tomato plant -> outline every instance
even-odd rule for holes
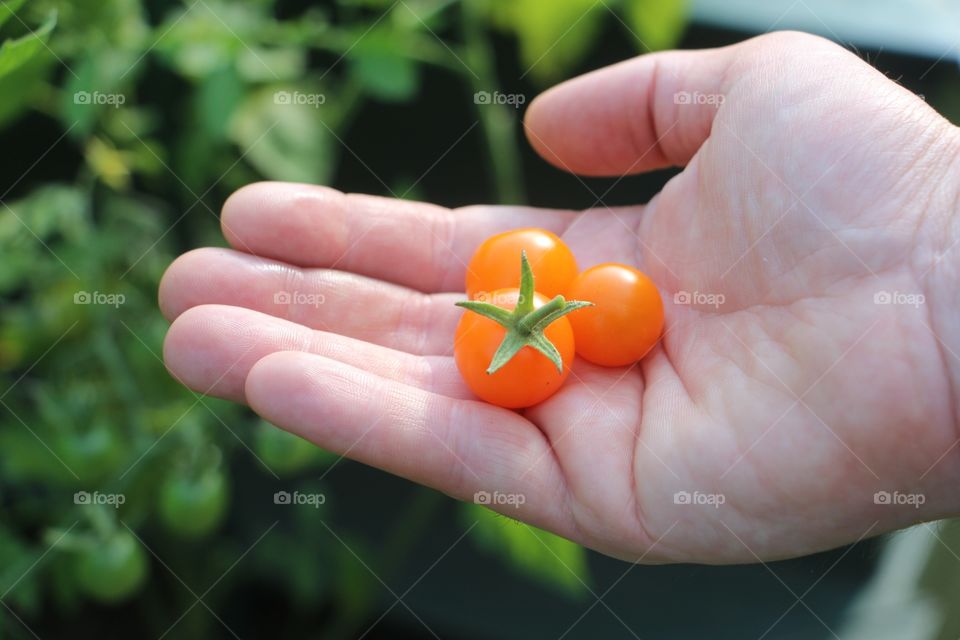
[[[262,420],[258,425],[254,442],[254,448],[256,455],[268,470],[281,475],[289,475],[315,465],[337,459],[337,456],[290,432],[285,431]]]
[[[219,526],[226,512],[228,501],[227,481],[223,473],[217,469],[203,471],[200,475],[194,477],[175,473],[165,480],[160,491],[159,515],[163,523],[171,532],[186,538],[197,538],[209,534]]]
[[[88,480],[109,477],[111,473],[115,473],[118,465],[122,464],[124,455],[123,442],[119,440],[113,429],[103,424],[98,424],[85,431],[71,431],[61,437],[59,443],[63,452],[62,456],[66,464],[80,477]]]
[[[471,312],[464,314],[456,330],[454,352],[456,364],[466,383],[477,396],[490,403],[509,408],[529,407],[543,401],[558,390],[568,375],[575,351],[572,328],[564,316],[590,303],[575,301],[568,302],[560,295],[550,300],[534,291],[534,277],[525,253],[521,250],[521,267],[520,288],[497,289],[491,293],[490,302],[470,301],[456,303]]]
[[[117,529],[105,539],[96,543],[92,542],[76,557],[75,576],[78,586],[89,597],[106,604],[116,603],[136,593],[145,581],[149,568],[147,554],[138,540],[129,532],[123,529]]]
[[[491,237],[483,242],[473,256],[468,266],[465,285],[468,298],[474,299],[500,289],[520,287],[520,277],[515,267],[522,251],[526,253],[536,281],[536,291],[550,298],[562,293],[576,276],[578,269],[573,253],[559,237],[545,229],[525,228],[505,232]]]
[[[45,638],[67,636],[76,620],[67,592],[87,538],[106,549],[120,518],[156,549],[173,573],[204,585],[223,575],[222,554],[207,553],[263,534],[255,502],[232,500],[238,512],[199,544],[185,544],[174,534],[197,510],[216,482],[197,480],[210,468],[239,477],[262,470],[246,444],[279,476],[306,474],[338,457],[272,427],[251,439],[252,416],[227,402],[197,398],[168,374],[161,360],[168,322],[156,311],[156,290],[162,273],[180,251],[223,242],[217,215],[185,216],[183,211],[217,207],[233,190],[258,179],[291,180],[357,188],[342,165],[345,150],[379,142],[377,122],[413,111],[427,128],[439,112],[480,123],[465,143],[487,147],[489,185],[469,179],[480,199],[522,204],[526,185],[518,105],[468,99],[471,92],[501,86],[500,72],[552,82],[574,66],[598,36],[597,21],[614,19],[605,8],[538,0],[507,2],[417,2],[402,6],[368,0],[329,0],[318,3],[205,1],[202,8],[167,0],[0,0],[0,129],[6,175],[13,177],[0,212],[0,395],[0,451],[0,577],[2,637],[14,615]],[[344,546],[312,544],[330,535],[310,509],[286,509],[283,523],[216,587],[227,601],[247,601],[258,582],[270,585],[291,628],[318,621],[351,637],[349,620],[365,622],[376,613],[378,583]],[[174,576],[153,569],[160,591],[145,590],[129,615],[84,611],[88,634],[107,627],[119,637],[161,636],[184,611]],[[477,526],[469,536],[552,589],[580,566],[559,550],[544,555],[544,535],[495,521],[504,533],[491,542]],[[437,199],[446,182],[438,170],[411,184],[410,167],[432,166],[438,152],[426,143],[382,166],[388,183],[421,200]],[[394,508],[406,515],[405,503],[386,506],[373,525],[392,541],[383,556],[406,557],[436,517],[423,513],[391,523]],[[98,489],[124,493],[122,509],[107,508],[98,527],[59,538],[78,516],[63,492]],[[356,567],[360,592],[343,588],[344,578],[313,560],[315,554]],[[624,0],[609,5],[648,44],[658,40],[629,17],[629,4],[648,9],[644,0]],[[50,572],[32,551],[38,532],[58,532],[42,550],[63,555]],[[478,153],[444,157],[464,177],[477,171]],[[210,633],[178,626],[168,636],[213,637],[220,624],[205,612],[195,618],[213,623]],[[537,260],[533,260],[545,296],[561,293]],[[102,578],[121,592],[118,564],[106,563]],[[445,102],[415,100],[428,80]],[[223,460],[188,457],[213,445],[222,448]],[[126,297],[122,305],[94,304],[96,292]],[[303,585],[328,582],[331,590],[318,597]],[[660,21],[658,11],[636,11],[645,24]],[[493,34],[491,26],[517,36],[517,43]],[[624,46],[641,46],[626,29]],[[533,84],[515,87],[532,99]],[[296,95],[325,102],[288,100]],[[104,564],[86,557],[84,567]],[[85,504],[79,513],[101,511]],[[514,536],[528,535],[525,548]]]
[[[627,265],[607,263],[587,269],[574,280],[565,292],[568,296],[592,302],[593,306],[571,316],[569,320],[574,333],[577,354],[592,363],[604,366],[624,366],[639,360],[650,351],[659,339],[664,326],[664,307],[657,288],[644,273]]]

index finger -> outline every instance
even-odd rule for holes
[[[454,210],[431,204],[358,194],[346,194],[330,188],[311,185],[263,182],[246,186],[230,197],[224,206],[221,221],[226,240],[238,250],[304,267],[321,267],[348,271],[396,283],[426,292],[462,291],[468,261],[478,245],[489,236],[514,228],[537,226],[561,235],[577,214],[573,212],[510,206],[475,206]]]

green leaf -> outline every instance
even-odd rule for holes
[[[416,93],[419,86],[419,73],[417,63],[406,56],[406,42],[411,36],[410,31],[387,27],[382,27],[373,30],[369,33],[357,35],[356,43],[349,52],[350,70],[353,77],[370,95],[383,100],[397,102],[411,99]]]
[[[56,23],[56,12],[52,11],[42,25],[36,30],[19,38],[6,40],[0,48],[0,79],[24,65],[45,48],[45,44]]]
[[[625,0],[626,21],[642,49],[653,51],[671,48],[676,45],[683,33],[686,23],[688,9],[686,0]]]
[[[236,66],[239,74],[247,82],[266,82],[282,80],[293,81],[303,76],[306,66],[306,49],[292,47],[278,48],[251,47],[242,49],[239,53]]]
[[[72,66],[74,74],[67,74],[60,106],[61,121],[65,127],[73,127],[70,134],[76,139],[84,139],[93,131],[98,121],[98,114],[111,113],[123,106],[132,102],[131,97],[121,91],[121,78],[125,78],[128,82],[134,79],[138,68],[136,56],[130,53],[107,48],[90,48]]]
[[[45,42],[56,23],[56,12],[52,11],[43,25],[37,30],[16,39],[5,41],[0,49],[0,96],[4,96],[0,103],[0,126],[16,117],[43,88],[44,81],[56,59],[44,46]],[[24,0],[6,0],[0,7],[0,26],[7,22],[24,3]]]
[[[196,79],[227,66],[235,65],[249,55],[252,47],[256,46],[259,38],[266,27],[265,7],[256,3],[232,3],[210,0],[185,7],[169,16],[167,23],[160,31],[164,35],[157,42],[156,51],[182,75]],[[269,64],[262,53],[259,61],[254,55],[254,62],[261,67]]]
[[[416,93],[419,85],[419,76],[417,64],[408,59],[388,54],[369,54],[355,58],[351,63],[351,70],[354,76],[369,94],[384,101],[395,102],[409,101]]]
[[[519,39],[521,60],[524,66],[524,75],[528,74],[542,82],[553,80],[566,72],[586,54],[598,33],[604,16],[607,11],[605,5],[597,0],[568,0],[564,2],[553,0],[493,0],[490,9],[494,22],[507,29],[514,31]]]
[[[5,528],[0,528],[0,592],[7,595],[3,596],[14,606],[18,606],[32,613],[36,611],[40,604],[40,583],[42,576],[42,570],[37,572],[31,571],[42,551],[29,549],[12,533]]]
[[[5,0],[4,4],[0,4],[0,26],[7,22],[19,9],[24,4],[25,0]]]
[[[57,59],[48,53],[42,52],[0,79],[0,96],[4,96],[0,103],[0,127],[17,117],[35,97],[43,91],[46,79]]]
[[[247,161],[268,179],[315,183],[327,182],[332,168],[332,146],[329,131],[323,122],[325,95],[312,91],[261,91],[248,97],[235,114],[229,127],[229,137],[240,149]]]
[[[241,102],[245,93],[245,86],[234,69],[227,67],[217,72],[213,72],[201,81],[198,89],[194,94],[195,107],[200,126],[204,136],[208,140],[219,141],[225,138],[227,134],[227,125],[236,109]]]
[[[64,234],[74,240],[87,224],[89,210],[86,198],[82,191],[74,186],[55,183],[50,183],[38,188],[25,197],[7,205],[17,215],[13,215],[4,207],[0,207],[4,214],[0,222],[0,243],[17,238],[32,244],[39,238],[44,239],[55,233]]]
[[[481,547],[502,557],[522,572],[546,585],[573,595],[581,595],[587,591],[590,579],[585,548],[573,542],[522,523],[507,518],[476,504],[465,504],[463,513],[466,526],[471,528],[471,534]]]

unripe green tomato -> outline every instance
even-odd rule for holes
[[[218,470],[203,471],[199,476],[194,477],[176,474],[169,476],[162,485],[160,491],[159,516],[164,525],[173,533],[185,538],[200,538],[214,531],[221,523],[226,513],[228,504],[228,486],[223,473]]]
[[[300,437],[264,422],[258,425],[255,440],[254,448],[257,456],[268,469],[278,474],[291,474],[304,469],[323,458],[325,452],[320,449],[310,442]]]
[[[61,449],[64,462],[81,478],[88,482],[95,482],[113,475],[124,458],[123,445],[114,432],[108,425],[100,424],[83,431],[73,432],[63,437]]]
[[[149,569],[147,553],[137,539],[126,530],[118,530],[107,539],[82,552],[75,564],[75,576],[80,589],[87,595],[93,599],[106,604],[117,603],[135,594],[142,586],[147,576]]]

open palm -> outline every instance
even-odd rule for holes
[[[468,500],[477,492],[524,498],[491,507],[618,557],[646,561],[737,562],[800,555],[954,511],[960,470],[947,365],[931,320],[926,265],[939,247],[929,219],[945,214],[957,192],[945,178],[959,145],[956,131],[919,100],[841,48],[809,35],[773,34],[724,49],[647,55],[560,85],[532,103],[527,116],[528,138],[543,157],[566,170],[589,175],[623,175],[671,165],[685,167],[649,205],[614,209],[599,205],[582,213],[513,207],[474,206],[454,210],[303,185],[256,184],[239,191],[224,205],[223,228],[232,249],[200,249],[172,264],[160,288],[161,308],[173,321],[164,355],[172,374],[197,391],[247,403],[267,419],[326,448]],[[497,232],[523,226],[545,227],[564,237],[583,267],[609,260],[633,264],[649,274],[665,294],[667,328],[661,344],[639,365],[607,370],[578,359],[561,392],[521,414],[475,401],[457,373],[451,352],[466,264],[480,241]],[[877,491],[909,497],[908,504],[884,504]]]

